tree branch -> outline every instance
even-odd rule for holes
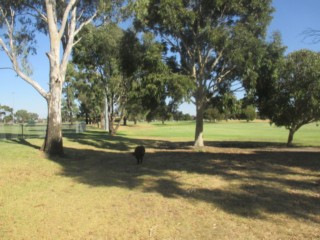
[[[56,12],[53,7],[52,4],[53,6],[52,0],[45,0],[47,15],[47,21],[49,29],[49,35],[56,34],[57,34],[58,31],[56,23]]]
[[[10,59],[12,63],[13,67],[12,69],[18,74],[18,76],[28,83],[37,90],[40,94],[42,96],[46,99],[48,99],[48,94],[37,82],[27,75],[20,69],[18,61],[14,53],[9,50],[5,45],[1,38],[0,39],[0,46],[3,48],[7,55]],[[10,40],[11,42],[11,39]]]
[[[213,62],[212,61],[211,68],[209,69],[213,69],[218,63],[221,58],[222,58],[224,49],[220,50],[222,51],[219,51],[217,56]],[[210,55],[206,56],[209,57],[209,56]]]
[[[223,82],[222,81],[226,76],[227,75],[234,70],[234,67],[230,69],[225,71],[224,73],[220,74],[217,78],[217,83]]]
[[[60,29],[59,34],[60,39],[61,39],[64,33],[66,25],[67,25],[68,19],[69,14],[71,10],[74,6],[76,2],[76,0],[71,0],[65,10],[62,20]]]
[[[93,21],[93,19],[97,16],[98,12],[96,11],[91,17],[82,23],[80,25],[75,31],[74,35],[76,36],[81,30],[82,28],[88,24]]]
[[[305,41],[308,38],[312,38],[311,41],[312,44],[316,44],[320,42],[320,30],[308,29],[302,32],[303,35],[305,35],[304,38]]]
[[[82,39],[82,37],[81,37],[73,43],[73,47],[74,46],[79,43]]]
[[[15,70],[11,67],[0,67],[1,70]]]
[[[0,45],[5,52],[6,54],[9,58],[12,64],[13,69],[18,75],[20,77],[25,81],[35,88],[45,99],[48,99],[48,93],[34,80],[22,71],[19,65],[19,62],[15,54],[14,48],[15,50],[16,46],[14,44],[13,32],[14,26],[14,19],[15,13],[11,8],[11,16],[12,20],[11,21],[11,25],[9,22],[6,15],[1,7],[0,6],[0,10],[5,19],[5,23],[8,29],[8,33],[9,43],[10,48],[6,45],[1,37],[0,38]]]
[[[26,4],[27,6],[37,12],[41,19],[45,21],[47,24],[48,20],[47,17],[37,8],[32,5],[28,4]],[[34,17],[38,17],[30,13],[26,13]]]

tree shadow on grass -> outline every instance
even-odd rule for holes
[[[149,193],[157,193],[167,198],[182,198],[194,201],[206,202],[229,213],[252,218],[264,218],[266,214],[283,214],[320,223],[320,151],[297,149],[288,151],[280,148],[273,151],[258,148],[250,153],[244,152],[233,153],[228,151],[212,152],[197,152],[188,148],[171,150],[165,149],[159,149],[147,152],[143,165],[136,165],[135,159],[127,152],[112,152],[107,149],[97,149],[91,150],[85,149],[65,148],[68,157],[53,159],[63,166],[62,175],[75,179],[79,182],[93,186],[119,187]],[[190,184],[185,182],[191,176],[198,178],[209,177],[212,182],[222,178],[226,183],[226,187],[215,187],[194,183]],[[148,146],[153,146],[159,144],[167,144],[167,141],[139,140],[127,139],[129,145],[142,143]],[[120,145],[120,149],[128,150]]]
[[[25,139],[20,138],[18,139],[12,139],[11,142],[12,142],[24,145],[29,147],[33,147],[32,148],[40,150],[40,147],[36,145],[32,144]]]
[[[139,145],[143,145],[149,148],[174,149],[190,148],[192,142],[174,142],[161,140],[139,139],[134,139],[123,136],[118,135],[114,136],[109,135],[109,134],[104,132],[91,130],[86,132],[82,134],[71,134],[63,135],[71,141],[81,143],[79,144],[89,145],[101,149],[105,150],[128,151],[132,150],[135,146]]]
[[[181,198],[193,201],[205,202],[226,212],[244,217],[264,218],[266,214],[283,214],[320,223],[320,149],[305,149],[301,148],[287,149],[277,146],[277,143],[244,143],[238,147],[236,143],[214,142],[206,144],[211,146],[211,151],[195,151],[191,146],[191,142],[174,142],[158,140],[136,139],[131,139],[120,136],[112,137],[101,132],[89,131],[84,134],[67,136],[70,140],[91,148],[84,149],[65,147],[66,157],[50,157],[52,161],[59,163],[62,167],[61,175],[72,178],[79,182],[93,186],[118,187],[148,193],[156,193],[168,198]],[[136,161],[129,152],[136,145],[142,144],[147,147],[146,157],[142,165],[137,165]],[[217,187],[214,182],[222,180],[225,185]],[[190,176],[197,178],[200,182],[189,182]],[[210,180],[207,184],[201,184],[202,177]],[[27,145],[31,145],[26,141],[21,143]],[[246,151],[247,146],[251,151]],[[272,150],[267,148],[276,147]]]

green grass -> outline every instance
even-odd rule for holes
[[[225,141],[266,143],[285,144],[287,141],[289,131],[284,128],[275,127],[274,125],[270,126],[269,122],[252,122],[248,123],[244,121],[231,121],[229,122],[209,123],[205,123],[204,130],[204,139],[208,142]],[[169,139],[172,141],[193,141],[195,129],[195,122],[168,122],[164,124],[159,123],[141,123],[136,126],[132,125],[122,129],[119,134],[123,136],[129,137]],[[320,127],[317,126],[315,122],[304,126],[294,135],[294,144],[297,146],[320,146]]]
[[[112,137],[94,128],[89,128],[86,133],[65,135],[64,142],[66,156],[50,158],[43,155],[39,150],[42,143],[42,139],[12,140],[0,141],[0,239],[173,239],[320,239],[320,151],[318,147],[310,148],[287,148],[277,145],[268,128],[264,123],[231,123],[207,124],[205,128],[211,130],[205,134],[208,145],[202,152],[192,149],[193,127],[192,123],[169,123],[163,126],[156,124],[122,127],[119,136]],[[147,151],[143,165],[138,166],[130,153],[137,144],[145,144]],[[318,129],[311,125],[301,131],[302,135],[296,139],[306,146]],[[262,132],[247,134],[245,142],[239,142],[246,129]],[[276,133],[281,141],[281,135],[275,127]],[[265,126],[266,132],[257,126]],[[286,131],[282,132],[286,140]],[[246,140],[255,142],[250,144]]]

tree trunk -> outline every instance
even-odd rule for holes
[[[116,126],[113,131],[113,135],[115,135],[117,132],[120,126],[122,119],[123,121],[124,115],[121,115],[119,120]]]
[[[61,112],[61,101],[62,87],[59,81],[58,81],[51,85],[50,97],[47,100],[48,108],[48,112],[47,127],[45,139],[42,148],[44,152],[50,155],[63,155],[63,145],[62,132],[61,127],[62,129]]]
[[[293,146],[292,145],[294,134],[296,131],[295,129],[289,129],[289,134],[287,144],[288,148],[289,146]]]
[[[90,124],[89,123],[89,114],[87,113],[85,113],[85,117],[86,125]]]
[[[108,128],[109,133],[111,136],[115,135],[114,128],[114,117],[111,115],[109,119],[109,130]]]
[[[197,95],[196,98],[196,122],[195,137],[195,141],[194,146],[197,147],[204,147],[203,132],[203,128],[204,124],[203,120],[204,110],[204,93],[200,90]]]

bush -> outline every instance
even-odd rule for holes
[[[256,110],[255,106],[251,105],[249,105],[244,109],[243,110],[243,114],[244,118],[248,121],[246,122],[253,121],[255,118],[256,120]]]

